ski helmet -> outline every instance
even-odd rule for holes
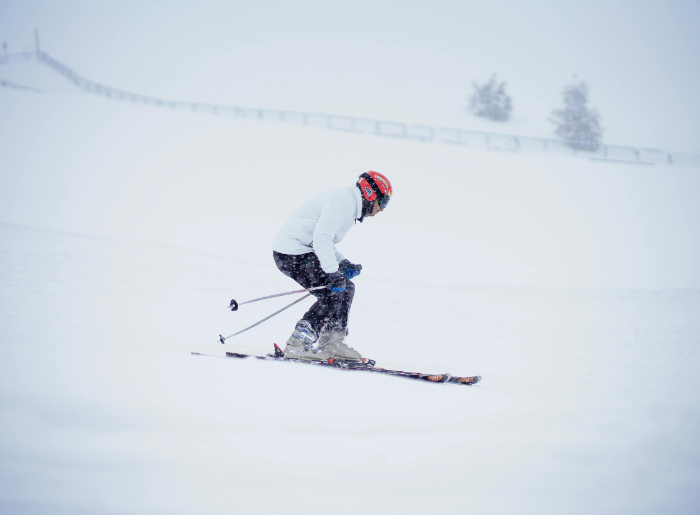
[[[378,201],[379,205],[382,209],[386,208],[393,192],[391,184],[385,176],[377,172],[370,171],[361,175],[360,176],[357,183],[362,193],[364,199],[368,202]]]

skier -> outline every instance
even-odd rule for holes
[[[372,170],[361,175],[354,186],[330,190],[313,197],[296,210],[281,228],[273,243],[273,258],[279,270],[305,288],[310,288],[325,285],[329,288],[314,291],[317,300],[297,323],[286,344],[284,356],[305,360],[333,360],[355,361],[363,359],[361,354],[346,344],[348,317],[356,285],[350,280],[360,274],[363,266],[349,262],[334,246],[341,241],[356,221],[362,222],[365,216],[372,217],[386,208],[392,194],[391,184],[385,176]]]

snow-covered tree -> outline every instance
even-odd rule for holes
[[[600,126],[598,113],[595,109],[587,107],[588,97],[588,89],[585,81],[579,81],[566,86],[562,92],[565,108],[553,110],[550,120],[557,125],[556,134],[566,142],[571,147],[578,150],[597,151],[601,144],[602,130]]]
[[[475,90],[470,99],[470,111],[477,116],[483,117],[498,121],[508,121],[512,107],[512,101],[505,91],[505,81],[497,85],[496,73],[490,80],[480,86],[478,83],[474,82],[472,86]]]

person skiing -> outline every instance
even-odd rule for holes
[[[350,280],[360,274],[363,266],[349,262],[334,246],[340,242],[357,220],[361,222],[367,216],[372,217],[385,209],[392,195],[392,186],[388,179],[380,173],[371,171],[361,174],[354,186],[330,190],[313,197],[296,210],[283,225],[273,242],[273,257],[276,265],[281,272],[307,289],[324,285],[328,288],[312,291],[317,300],[297,323],[286,344],[283,356],[305,360],[326,360],[357,361],[362,359],[361,354],[344,343],[348,333],[348,318],[355,291],[355,284]]]

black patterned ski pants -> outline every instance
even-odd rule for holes
[[[311,293],[318,299],[305,314],[302,319],[307,320],[319,336],[323,330],[337,330],[342,331],[347,329],[348,318],[355,291],[355,284],[347,279],[347,286],[344,292],[334,292],[328,289],[321,289]],[[314,252],[298,255],[292,255],[284,254],[273,251],[273,256],[278,269],[283,273],[294,280],[305,288],[310,288],[327,284],[329,276],[322,270],[318,258]]]

